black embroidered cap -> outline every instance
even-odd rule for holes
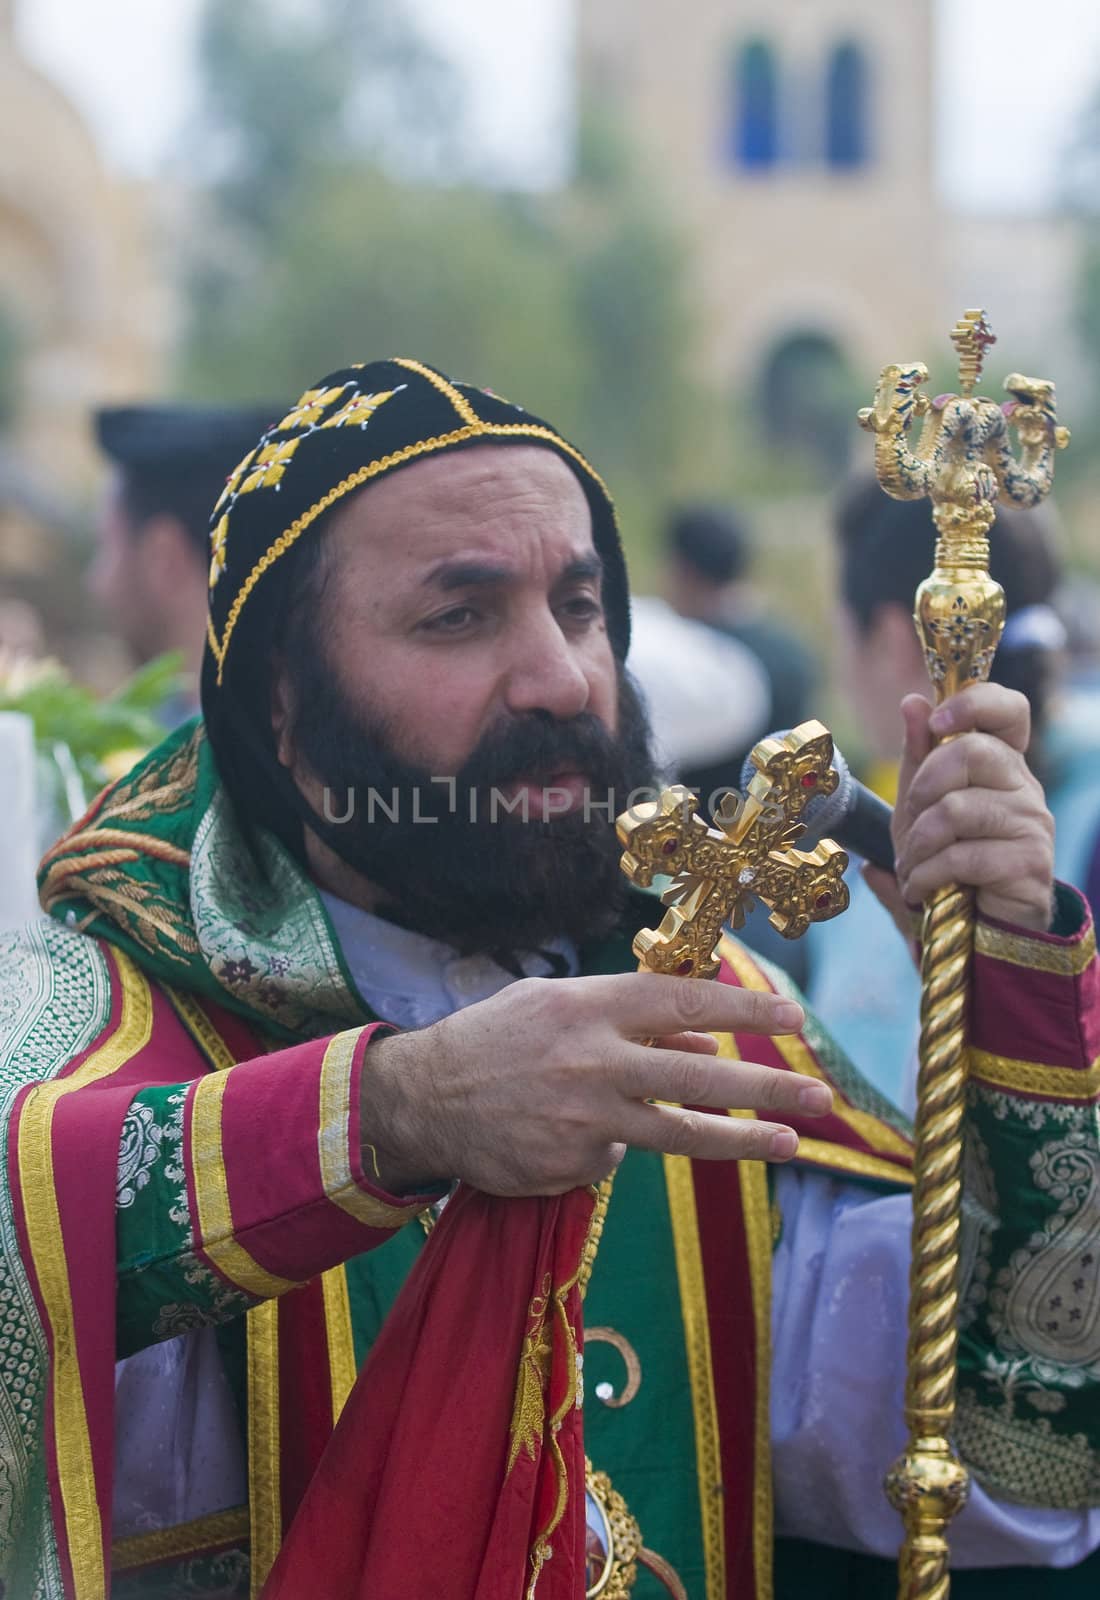
[[[211,518],[210,610],[204,696],[221,694],[232,682],[232,660],[262,628],[282,590],[280,560],[341,499],[374,481],[428,455],[478,444],[537,444],[555,450],[574,471],[588,498],[593,520],[594,543],[603,563],[609,634],[617,655],[624,658],[629,640],[629,612],[626,574],[613,505],[603,482],[584,457],[550,425],[488,391],[453,382],[424,363],[397,359],[350,367],[329,375],[307,391],[286,415],[267,430],[230,475]]]
[[[283,612],[296,563],[284,559],[299,542],[315,534],[326,513],[349,495],[425,457],[482,444],[540,445],[556,452],[576,475],[591,508],[594,546],[603,563],[603,593],[610,642],[619,661],[626,657],[630,631],[628,582],[613,504],[603,482],[584,456],[549,424],[487,390],[454,381],[415,359],[395,359],[352,366],[332,373],[304,393],[295,406],[261,435],[230,475],[210,517],[210,604],[202,680],[202,712],[219,767],[232,792],[269,795],[251,808],[290,844],[295,830],[282,826],[305,803],[275,757],[271,728],[269,662],[275,619]]]

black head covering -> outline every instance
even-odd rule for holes
[[[603,482],[584,457],[549,424],[484,389],[452,381],[425,364],[403,358],[351,366],[331,374],[309,389],[282,419],[266,430],[231,474],[211,516],[210,618],[202,678],[202,707],[217,762],[232,791],[241,787],[231,779],[247,760],[249,791],[269,786],[284,815],[288,807],[301,816],[303,801],[276,758],[270,724],[270,654],[275,620],[284,613],[295,565],[283,558],[304,538],[316,537],[324,514],[352,493],[427,456],[483,444],[539,445],[552,450],[571,468],[586,494],[592,517],[594,544],[604,566],[604,597],[610,641],[618,659],[625,659],[630,630],[627,576],[613,505]],[[263,805],[267,821],[273,826],[272,805]]]
[[[282,405],[248,408],[142,405],[99,409],[92,418],[96,439],[103,453],[123,471],[129,517],[137,526],[159,513],[171,513],[185,525],[197,546],[205,550],[210,507],[233,468],[258,437],[282,411]]]

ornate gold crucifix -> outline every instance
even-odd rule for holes
[[[665,789],[658,800],[637,806],[617,819],[617,834],[625,850],[621,865],[631,882],[647,888],[658,873],[674,879],[660,899],[668,909],[658,929],[641,929],[633,946],[640,968],[666,974],[710,978],[719,970],[714,952],[726,920],[741,928],[753,900],[768,906],[772,923],[786,938],[798,938],[812,922],[825,921],[847,908],[849,896],[842,875],[849,861],[845,851],[827,839],[808,852],[794,847],[806,830],[801,815],[812,800],[836,790],[832,737],[820,723],[809,720],[782,737],[760,741],[750,757],[757,770],[744,796],[730,792],[715,814],[715,828],[695,814],[696,797],[680,785]]]

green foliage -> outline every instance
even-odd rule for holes
[[[85,804],[116,772],[120,756],[135,760],[163,739],[165,730],[157,718],[158,711],[180,686],[180,658],[168,654],[147,665],[116,692],[104,698],[71,679],[57,662],[0,664],[0,712],[18,711],[30,717],[48,788],[61,803],[57,809],[75,817]]]

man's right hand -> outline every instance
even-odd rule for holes
[[[409,1192],[457,1178],[496,1196],[549,1195],[599,1181],[619,1164],[628,1145],[697,1158],[788,1160],[797,1150],[797,1137],[782,1121],[730,1118],[728,1109],[821,1115],[831,1109],[832,1091],[815,1079],[749,1062],[718,1059],[711,1031],[768,1035],[797,1032],[803,1022],[802,1008],[777,996],[712,982],[639,973],[557,980],[526,979],[427,1028],[380,1039],[369,1047],[362,1087],[362,1140],[374,1153],[378,1180],[391,1193]],[[714,1116],[684,1106],[714,1107]]]

